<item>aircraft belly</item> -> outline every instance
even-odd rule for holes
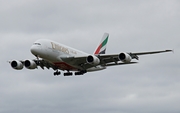
[[[76,68],[64,62],[56,62],[53,64],[59,68],[59,69],[64,70],[74,71],[78,71],[78,68]]]

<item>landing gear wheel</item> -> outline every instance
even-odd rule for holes
[[[66,72],[68,73],[64,73],[64,76],[72,76],[74,74],[70,72]]]
[[[78,72],[75,72],[75,75],[82,75],[87,72],[86,70],[82,70]]]
[[[57,70],[58,71],[54,72],[54,76],[57,76],[61,74],[61,72]]]
[[[37,60],[36,64],[37,62],[37,65],[40,65],[40,61],[38,56],[36,54]]]

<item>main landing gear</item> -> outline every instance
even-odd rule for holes
[[[87,72],[86,70],[82,70],[78,72],[75,72],[75,75],[82,75]]]
[[[73,73],[68,71],[67,73],[64,73],[64,76],[72,76],[73,74]],[[61,74],[61,72],[57,70],[57,71],[54,72],[54,76],[57,76]]]
[[[64,76],[72,76],[74,74],[71,72],[66,72],[68,73],[64,73]]]
[[[74,75],[82,75],[88,71],[85,70],[80,70],[82,71],[75,72]],[[67,71],[69,72],[64,73],[64,76],[72,76],[73,74],[74,73]],[[61,72],[57,70],[57,71],[54,72],[54,76],[57,76],[61,74]]]
[[[54,72],[54,76],[57,76],[61,74],[61,72],[57,70],[58,71]]]

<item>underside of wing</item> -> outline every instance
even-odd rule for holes
[[[102,65],[109,66],[118,65],[133,64],[138,62],[132,62],[132,59],[136,59],[137,61],[139,59],[138,55],[141,55],[154,54],[167,52],[171,52],[173,50],[164,50],[162,51],[154,51],[146,52],[130,53],[123,52],[119,54],[116,54],[104,55],[100,55],[96,56],[100,59],[101,62],[99,63]]]
[[[136,62],[126,61],[120,60],[119,55],[120,54],[112,54],[110,55],[101,54],[97,55],[90,55],[88,56],[76,57],[62,58],[63,61],[79,69],[84,70],[94,67],[100,66],[99,65],[104,67],[111,66],[120,65],[131,64],[138,63]]]
[[[80,70],[86,70],[86,69],[94,67],[96,64],[95,65],[96,62],[91,61],[93,62],[89,62],[86,60],[90,57],[88,56],[82,56],[80,57],[74,57],[62,58],[63,61],[72,66]]]
[[[100,60],[101,61],[100,64],[106,66],[113,66],[118,65],[133,64],[138,62],[133,62],[132,63],[131,58],[129,54],[128,53],[126,57],[128,57],[126,59],[128,60],[123,60],[121,57],[121,55],[122,53],[118,54],[114,54],[106,55],[99,55],[97,56]]]

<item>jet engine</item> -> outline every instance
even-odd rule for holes
[[[27,69],[33,69],[37,68],[37,64],[32,60],[25,60],[24,64]]]
[[[131,62],[132,58],[128,53],[120,53],[118,57],[120,61],[125,62],[123,63],[127,63]]]
[[[11,62],[11,67],[14,69],[19,70],[23,69],[23,64],[19,61],[15,60]]]
[[[86,59],[87,63],[94,65],[98,65],[100,62],[99,58],[93,55],[89,55]]]

